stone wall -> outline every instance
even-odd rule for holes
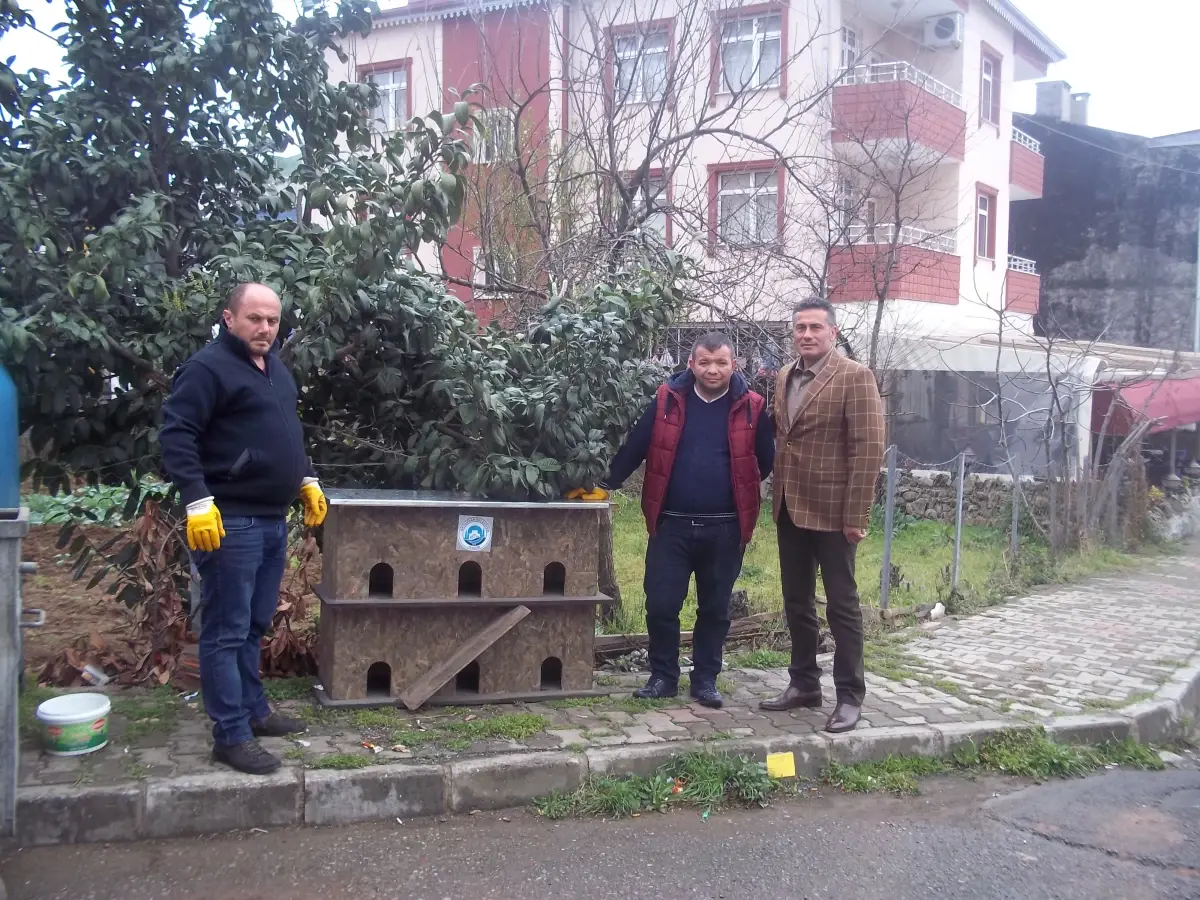
[[[955,517],[957,487],[955,475],[944,471],[911,470],[899,472],[895,496],[896,510],[917,518],[953,524]],[[967,476],[964,491],[965,524],[1008,527],[1011,522],[1012,481],[1008,475],[980,474]],[[1048,511],[1048,489],[1045,483],[1023,478],[1022,488],[1026,502],[1031,502],[1035,515]],[[882,472],[877,483],[876,501],[882,506],[886,489],[886,472]]]

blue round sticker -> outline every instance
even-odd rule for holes
[[[487,537],[486,532],[482,525],[475,523],[471,523],[464,529],[463,536],[463,542],[467,545],[473,547],[478,547],[484,544]]]

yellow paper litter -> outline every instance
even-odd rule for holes
[[[794,778],[796,774],[794,752],[768,754],[766,759],[767,771],[770,776],[776,778]]]

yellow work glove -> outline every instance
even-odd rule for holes
[[[189,504],[187,510],[187,541],[189,549],[193,551],[213,552],[219,549],[222,539],[225,535],[221,515],[211,497]]]
[[[595,502],[606,501],[609,497],[609,492],[602,488],[596,487],[589,491],[583,488],[576,488],[566,493],[565,498],[571,500],[579,500]]]
[[[327,514],[328,504],[325,496],[321,490],[319,484],[316,480],[305,482],[300,489],[300,496],[305,508],[304,523],[306,527],[314,527],[322,524]]]

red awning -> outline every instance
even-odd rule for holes
[[[1098,434],[1104,427],[1105,419],[1115,399],[1116,405],[1106,431],[1110,435],[1123,435],[1129,433],[1136,423],[1147,420],[1155,421],[1149,432],[1156,433],[1200,422],[1200,377],[1174,379],[1151,379],[1123,385],[1106,384],[1096,386],[1093,397],[1092,432]]]

